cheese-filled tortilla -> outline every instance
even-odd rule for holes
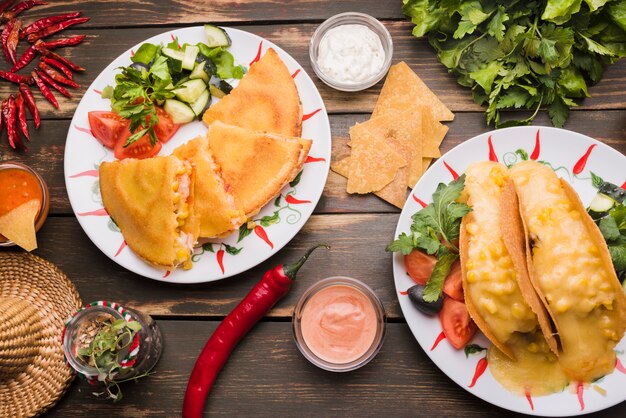
[[[175,149],[173,154],[179,158],[189,160],[195,167],[196,172],[194,193],[195,212],[200,224],[200,237],[210,238],[223,236],[236,229],[247,220],[242,209],[236,202],[231,186],[224,179],[221,168],[214,158],[209,148],[208,137],[198,137]]]
[[[245,213],[247,217],[253,216],[268,202],[274,198],[286,184],[293,180],[301,170],[312,143],[310,140],[257,132],[231,125],[227,125],[220,122],[214,122],[209,128],[208,139],[210,148],[216,160],[220,165],[226,181],[231,185],[235,198]]]
[[[255,131],[279,134],[291,137],[297,137],[301,135],[302,127],[302,110],[296,85],[288,69],[275,51],[270,47],[257,63],[252,64],[247,73],[233,90],[205,112],[203,116],[203,122],[207,125],[219,120],[225,123],[251,129]]]
[[[511,234],[507,227],[501,227],[510,223],[509,214],[501,202],[509,177],[508,167],[498,163],[487,161],[470,165],[466,171],[466,176],[464,193],[472,210],[462,221],[460,233],[460,255],[465,302],[471,317],[485,335],[494,345],[488,351],[491,372],[501,384],[511,391],[523,395],[527,393],[538,396],[561,390],[568,382],[561,370],[555,354],[557,347],[554,338],[546,340],[544,334],[552,334],[548,317],[532,286],[524,289],[519,283],[519,276],[527,273],[524,264],[517,270],[513,258],[518,257],[524,260],[524,248],[520,248],[518,253],[510,253],[505,245],[505,234]],[[528,296],[534,299],[534,304],[526,301]],[[523,233],[518,234],[523,242]]]
[[[171,271],[181,263],[186,270],[192,267],[191,254],[199,233],[199,224],[194,214],[194,190],[195,172],[190,162],[171,156],[138,160],[132,159],[102,163],[99,170],[100,186],[104,207],[119,227],[128,246],[139,256],[151,264]]]
[[[623,336],[626,325],[626,298],[616,275],[604,240],[599,230],[587,213],[576,193],[569,184],[559,178],[550,167],[534,161],[526,161],[511,167],[511,176],[519,201],[519,212],[524,223],[526,240],[528,244],[527,263],[530,280],[552,318],[557,330],[560,344],[559,361],[566,374],[574,381],[588,382],[612,372],[616,361],[614,348]]]

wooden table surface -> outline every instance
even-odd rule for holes
[[[22,161],[41,173],[49,185],[52,198],[49,218],[38,235],[39,247],[34,253],[58,265],[76,285],[84,301],[106,299],[147,312],[157,319],[165,338],[165,350],[154,375],[124,386],[124,399],[118,403],[94,398],[87,383],[77,380],[47,417],[179,416],[187,380],[195,360],[210,333],[270,267],[296,258],[311,244],[324,241],[332,244],[332,251],[316,253],[315,260],[304,267],[290,294],[277,304],[237,348],[217,380],[206,408],[206,415],[267,416],[327,416],[333,414],[356,416],[499,416],[508,412],[478,399],[445,376],[417,344],[402,315],[394,287],[390,254],[383,250],[392,238],[400,211],[373,196],[353,196],[345,193],[346,180],[331,171],[322,197],[314,213],[299,234],[278,254],[250,271],[222,281],[200,285],[180,285],[157,282],[132,274],[102,254],[83,232],[71,210],[64,185],[63,168],[64,145],[71,118],[83,92],[106,65],[124,51],[143,40],[167,30],[210,22],[242,29],[271,40],[293,56],[314,79],[329,112],[335,154],[345,145],[349,127],[368,118],[383,83],[360,93],[343,93],[328,88],[315,77],[308,58],[308,44],[313,31],[324,19],[343,11],[359,11],[375,16],[387,26],[394,40],[394,62],[405,60],[456,115],[441,149],[446,151],[469,138],[488,130],[482,108],[473,103],[469,90],[460,87],[439,62],[426,41],[411,36],[412,25],[402,16],[400,0],[288,1],[147,1],[131,0],[119,2],[101,0],[87,2],[57,1],[24,13],[24,21],[76,9],[92,19],[87,23],[66,32],[88,36],[80,46],[62,52],[88,69],[76,78],[82,90],[71,99],[60,98],[61,109],[55,110],[36,93],[43,120],[38,132],[31,126],[30,152],[22,154],[9,149],[3,134],[0,159]],[[366,367],[349,373],[335,374],[318,369],[301,356],[292,339],[291,316],[296,300],[313,282],[331,275],[346,275],[358,278],[371,286],[382,300],[389,318],[386,341],[379,355]],[[592,136],[626,154],[626,60],[609,67],[600,83],[589,89],[591,96],[574,109],[565,128]],[[626,416],[626,402],[604,411],[602,416]],[[3,98],[15,89],[13,84],[0,83]],[[535,120],[536,125],[550,125],[544,111]]]

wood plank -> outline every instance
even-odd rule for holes
[[[525,416],[512,413],[481,400],[454,383],[439,370],[418,345],[406,324],[388,324],[386,340],[380,352],[372,362],[360,369],[347,373],[332,373],[316,368],[300,354],[293,340],[290,323],[264,322],[257,325],[235,350],[214,385],[205,410],[205,416],[305,417],[314,416],[437,416],[478,417]],[[83,381],[75,381],[65,396],[45,417],[123,417],[180,416],[186,384],[197,355],[218,323],[211,321],[173,321],[159,320],[165,341],[164,353],[153,375],[122,386],[124,397],[119,403],[93,398],[94,388]],[[588,417],[623,417],[626,410],[625,403]],[[578,402],[573,393],[571,402]]]
[[[217,0],[202,0],[190,2],[170,0],[154,2],[146,2],[138,0],[128,0],[122,3],[103,0],[97,1],[81,2],[67,1],[54,1],[47,6],[31,9],[26,15],[28,21],[59,13],[65,13],[69,10],[78,10],[92,19],[83,26],[99,28],[168,25],[197,25],[206,23],[225,24],[247,22],[301,21],[304,19],[321,21],[335,14],[350,11],[357,11],[375,16],[380,19],[404,19],[400,3],[394,0],[345,0],[337,2],[329,2],[318,0],[302,2],[283,2],[263,0],[247,1]]]
[[[75,284],[84,301],[106,299],[137,307],[151,314],[162,315],[223,316],[230,312],[260,279],[265,271],[279,264],[296,260],[312,245],[323,242],[329,243],[332,247],[331,251],[319,250],[313,255],[311,262],[304,266],[290,293],[268,315],[274,317],[291,317],[297,299],[310,285],[323,278],[335,275],[344,275],[359,278],[370,286],[380,297],[390,318],[397,318],[401,316],[394,285],[391,267],[391,255],[384,250],[394,233],[398,214],[371,214],[367,215],[314,215],[290,243],[277,254],[257,267],[239,275],[213,283],[190,285],[158,282],[141,277],[123,268],[100,252],[87,236],[74,217],[50,217],[38,234],[39,247],[34,253],[59,266]]]
[[[52,214],[72,214],[66,192],[63,171],[64,141],[71,123],[67,120],[45,120],[38,132],[30,125],[32,140],[29,144],[30,151],[25,154],[16,152],[10,149],[6,140],[6,132],[0,139],[0,161],[9,160],[17,160],[29,165],[42,174],[50,189],[52,201],[50,210]],[[626,155],[626,137],[624,133],[623,121],[626,117],[626,111],[586,111],[573,113],[566,128],[597,138]],[[316,213],[373,212],[387,212],[396,213],[397,209],[372,195],[348,195],[345,190],[347,180],[331,171],[324,192],[316,208]],[[442,152],[448,151],[465,140],[488,130],[482,113],[458,113],[455,121],[449,124],[450,130],[442,145]],[[362,122],[369,118],[369,114],[351,115],[331,115],[330,120],[333,139],[333,160],[345,152],[349,128],[356,123]],[[541,113],[536,120],[537,125],[550,125],[546,113]]]
[[[60,109],[55,109],[36,92],[37,101],[43,118],[71,118],[81,96],[96,77],[114,58],[136,44],[154,35],[176,29],[172,27],[152,27],[112,30],[96,29],[92,30],[76,29],[70,33],[89,35],[79,47],[65,49],[62,53],[79,64],[87,67],[87,72],[76,75],[76,80],[82,87],[76,93],[74,98],[59,97]],[[454,112],[481,111],[485,110],[473,102],[469,90],[458,85],[455,80],[438,61],[434,52],[425,39],[416,39],[411,34],[412,23],[401,21],[386,21],[386,25],[394,38],[394,62],[406,60],[424,81]],[[308,49],[310,38],[317,25],[313,24],[281,25],[268,25],[232,26],[262,36],[278,45],[292,55],[313,79],[330,113],[371,113],[383,82],[365,91],[353,93],[336,91],[325,85],[315,77],[309,62]],[[622,60],[608,68],[603,79],[588,90],[593,97],[583,100],[575,112],[587,109],[626,109],[626,97],[619,93],[626,90],[626,61]],[[16,92],[15,84],[8,83],[0,83],[0,98]],[[100,90],[105,86],[95,86]],[[97,94],[91,91],[86,94]]]

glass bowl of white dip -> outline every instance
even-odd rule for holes
[[[309,50],[311,64],[318,78],[331,87],[343,91],[358,91],[366,89],[374,85],[382,79],[390,68],[393,51],[393,44],[391,36],[383,24],[375,18],[366,14],[355,12],[346,12],[331,17],[322,23],[316,30],[311,39]]]

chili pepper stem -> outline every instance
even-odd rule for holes
[[[284,274],[291,280],[295,280],[298,271],[307,260],[308,258],[314,250],[320,247],[325,247],[326,249],[330,249],[330,246],[327,244],[319,244],[308,249],[306,253],[297,261],[293,263],[284,265],[283,270]]]

